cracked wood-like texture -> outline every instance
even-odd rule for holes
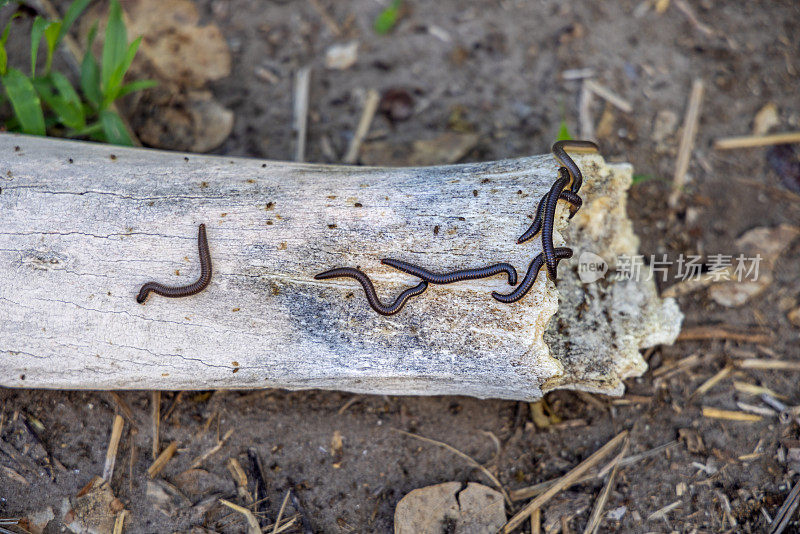
[[[3,134],[0,143],[0,384],[15,387],[191,389],[262,387],[323,388],[382,394],[461,394],[494,398],[537,399],[547,388],[568,387],[619,393],[620,378],[643,371],[639,347],[674,339],[681,318],[673,302],[659,300],[650,282],[624,286],[610,281],[586,292],[574,273],[574,261],[560,264],[561,310],[557,289],[542,274],[525,300],[509,305],[496,302],[490,292],[512,290],[503,276],[442,286],[433,285],[394,316],[382,317],[369,308],[359,283],[350,279],[315,281],[313,275],[333,267],[360,266],[372,279],[385,303],[420,280],[379,264],[382,257],[403,259],[442,271],[506,261],[515,265],[521,277],[540,248],[539,238],[518,246],[515,240],[530,223],[529,216],[557,176],[555,160],[549,155],[496,162],[416,169],[387,169],[297,164],[181,154]],[[600,155],[575,158],[585,171],[584,208],[571,223],[578,233],[568,239],[603,255],[637,248],[623,209],[631,167],[606,165]],[[198,277],[197,226],[206,223],[214,271],[209,288],[194,296],[172,300],[153,294],[144,306],[134,298],[143,283],[152,280],[171,285],[186,285]],[[574,330],[575,344],[559,331],[598,319],[597,334],[589,338]],[[554,242],[563,245],[567,209],[559,203]],[[592,196],[609,204],[592,215]],[[596,309],[585,313],[586,294]]]

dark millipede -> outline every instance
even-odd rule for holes
[[[582,185],[582,175],[578,166],[566,152],[565,149],[578,149],[578,150],[595,152],[599,151],[598,145],[590,141],[576,140],[562,140],[553,144],[552,148],[552,152],[561,165],[567,168],[570,174],[572,181],[570,188],[571,192],[578,193]]]
[[[500,263],[481,268],[468,269],[439,274],[440,273],[434,273],[419,266],[399,260],[393,259],[382,259],[381,263],[417,277],[427,282],[435,284],[447,284],[465,280],[479,279],[493,276],[502,273],[506,273],[508,278],[509,285],[515,285],[517,280],[517,273],[514,267],[508,263]]]
[[[542,266],[544,265],[544,255],[540,252],[531,262],[524,278],[517,288],[508,294],[503,294],[496,292],[492,293],[493,298],[503,303],[513,303],[523,298],[532,287]],[[559,260],[572,257],[573,252],[570,248],[560,247],[554,250],[555,257]]]
[[[391,305],[387,306],[382,303],[378,297],[371,279],[363,272],[355,268],[335,268],[316,275],[314,279],[321,280],[340,277],[347,277],[355,279],[361,284],[365,292],[368,302],[373,309],[380,314],[388,316],[399,312],[410,298],[421,294],[427,289],[428,283],[424,281],[416,286],[404,290],[395,300]]]
[[[554,182],[549,192],[545,197],[545,205],[542,226],[542,245],[545,263],[548,273],[549,279],[556,281],[557,261],[554,251],[553,236],[555,211],[560,193],[568,183],[569,179],[568,173],[562,172],[560,177]]]
[[[200,223],[198,231],[198,245],[201,268],[201,273],[198,279],[191,284],[184,286],[168,286],[155,282],[147,282],[141,288],[136,298],[137,303],[144,304],[148,297],[150,292],[152,292],[165,297],[174,298],[189,296],[199,293],[209,285],[212,274],[212,266],[206,233],[205,225]]]
[[[549,193],[546,193],[540,200],[537,206],[536,214],[532,223],[526,231],[518,238],[517,243],[521,244],[528,240],[537,234],[541,229],[546,201]],[[570,219],[575,215],[582,205],[582,198],[569,190],[562,190],[559,195],[559,199],[567,200],[570,204]],[[566,177],[569,181],[569,175],[566,168],[562,167],[558,169],[561,177]]]
[[[582,151],[598,151],[597,145],[591,141],[565,140],[554,143],[552,147],[553,155],[560,164],[558,178],[538,203],[533,221],[517,242],[521,244],[541,232],[542,250],[530,263],[524,278],[510,294],[492,293],[493,298],[502,303],[512,303],[520,300],[528,293],[534,284],[542,267],[546,267],[547,275],[553,282],[557,283],[557,268],[560,261],[572,257],[572,249],[565,247],[554,248],[553,233],[555,222],[555,211],[559,200],[564,200],[570,204],[570,219],[582,208],[583,200],[578,194],[583,181],[581,170],[567,153],[567,148]],[[421,283],[402,292],[390,307],[382,304],[369,277],[357,268],[337,268],[315,275],[316,280],[346,276],[355,279],[362,285],[371,308],[383,315],[390,315],[400,311],[409,298],[422,294],[429,284],[447,284],[465,280],[479,279],[505,273],[511,286],[516,285],[517,272],[510,263],[499,263],[480,268],[466,269],[443,273],[435,273],[424,268],[401,260],[385,258],[382,263],[421,279]],[[438,234],[438,225],[434,230],[434,234]]]

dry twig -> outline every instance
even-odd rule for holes
[[[797,507],[800,502],[800,479],[798,479],[791,491],[777,513],[771,524],[769,534],[781,534],[787,526]]]
[[[739,342],[758,343],[770,344],[774,338],[772,332],[764,329],[755,329],[748,332],[737,331],[724,325],[722,326],[697,326],[684,328],[675,341],[696,341],[714,339],[722,339]]]
[[[534,485],[510,491],[510,495],[513,501],[525,500],[537,496],[550,488],[560,480],[560,478],[553,479]],[[644,452],[624,458],[619,462],[620,467],[625,467],[647,458],[653,457],[677,445],[678,441],[674,440]],[[598,471],[594,471],[576,480],[573,485],[584,483],[601,477],[611,469],[611,463]]]
[[[106,454],[104,467],[102,477],[105,480],[110,482],[113,475],[114,467],[120,441],[124,425],[124,421],[123,417],[119,415],[115,415],[110,439]]]
[[[216,445],[194,459],[189,468],[190,469],[194,469],[198,467],[208,458],[212,455],[219,451],[225,443],[230,437],[233,433],[233,429],[229,429]]]
[[[152,434],[152,457],[154,461],[158,457],[160,450],[160,446],[159,442],[160,438],[160,415],[161,393],[160,391],[153,391],[151,397],[151,412]]]
[[[252,512],[246,508],[239,506],[224,499],[220,499],[220,503],[243,515],[247,521],[248,527],[248,534],[261,534],[261,528],[256,518]]]
[[[767,146],[782,144],[800,143],[800,132],[786,132],[766,135],[758,135],[722,138],[714,141],[714,148],[718,150],[723,150],[747,148]]]
[[[311,67],[307,66],[298,70],[295,76],[294,93],[294,128],[297,134],[295,153],[295,161],[301,162],[305,161],[305,150],[306,144],[310,81]]]
[[[165,467],[167,463],[174,455],[177,450],[178,442],[174,440],[155,460],[148,469],[148,474],[150,478],[154,478]]]
[[[673,179],[672,192],[669,198],[669,206],[673,208],[676,206],[682,190],[686,182],[686,175],[695,141],[700,113],[700,107],[702,102],[704,90],[704,85],[702,79],[695,79],[692,86],[689,102],[684,119],[682,136],[680,142]]]
[[[347,152],[343,159],[343,163],[350,164],[355,163],[358,157],[362,143],[367,134],[379,104],[380,96],[376,90],[370,89],[366,94],[363,111]]]
[[[592,534],[596,533],[602,519],[602,512],[608,499],[611,489],[613,488],[617,472],[620,466],[620,462],[627,452],[630,439],[626,438],[622,447],[622,451],[611,461],[611,472],[607,482],[597,499],[593,508],[590,518],[584,531],[584,534]]]
[[[623,431],[608,442],[602,447],[558,480],[553,486],[538,497],[529,503],[509,520],[503,528],[501,532],[508,534],[521,525],[524,521],[530,517],[533,510],[540,508],[556,494],[575,483],[582,475],[597,464],[624,440],[628,436],[628,431]]]
[[[736,361],[736,365],[741,369],[775,370],[800,371],[800,361],[774,360],[767,360],[755,358],[748,358]]]
[[[705,406],[703,406],[702,413],[704,417],[736,421],[751,422],[759,421],[763,418],[759,415],[748,413],[742,411],[728,410]]]

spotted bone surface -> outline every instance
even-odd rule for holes
[[[673,301],[658,299],[651,281],[620,285],[612,279],[584,286],[575,274],[576,258],[561,262],[558,289],[541,272],[529,294],[514,304],[497,303],[490,294],[512,290],[504,276],[432,286],[390,318],[378,315],[368,305],[358,281],[347,279],[315,280],[313,275],[334,267],[358,267],[369,275],[384,302],[421,280],[380,263],[381,258],[398,258],[438,273],[508,261],[521,273],[542,248],[539,238],[517,246],[516,239],[528,227],[537,204],[556,178],[558,165],[551,155],[485,163],[426,168],[372,168],[300,164],[166,152],[0,134],[0,373],[3,386],[83,389],[325,388],[377,394],[459,394],[533,401],[554,386],[620,393],[620,378],[643,371],[639,348],[675,339],[681,318]],[[608,165],[597,155],[574,157],[584,171],[583,208],[569,224],[567,202],[558,202],[554,246],[595,246],[600,257],[637,246],[623,209],[592,209],[593,197],[601,204],[624,197],[631,173],[628,165]],[[151,280],[174,286],[187,285],[198,278],[197,227],[205,223],[214,271],[209,287],[194,296],[172,299],[152,295],[143,306],[134,299],[141,285]],[[565,294],[590,300],[590,307],[567,303]],[[600,333],[589,338],[577,326],[590,324]]]

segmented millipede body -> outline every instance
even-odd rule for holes
[[[540,200],[537,206],[535,218],[527,230],[518,238],[517,243],[521,244],[532,238],[541,230],[546,203],[549,193],[548,191]],[[567,200],[570,204],[570,218],[572,218],[582,206],[582,198],[569,190],[564,190],[560,192],[558,199]],[[559,169],[560,178],[565,178],[569,182],[569,173],[564,166]]]
[[[341,277],[353,278],[359,282],[363,288],[369,305],[378,313],[385,316],[392,315],[400,311],[409,299],[422,293],[428,288],[428,282],[424,281],[416,286],[404,290],[395,300],[392,304],[387,306],[382,303],[378,297],[371,279],[363,272],[358,269],[345,267],[346,268],[335,268],[318,274],[313,278],[320,280]]]
[[[557,273],[557,259],[555,255],[553,241],[553,236],[555,212],[560,193],[568,183],[569,177],[562,174],[552,186],[549,192],[545,197],[545,205],[542,223],[542,245],[545,263],[548,273],[549,278],[555,282]]]
[[[490,277],[502,273],[506,273],[508,278],[509,285],[515,285],[517,280],[517,273],[515,268],[509,263],[500,263],[480,268],[459,270],[446,273],[435,273],[416,265],[396,259],[382,259],[381,263],[412,275],[432,284],[447,284],[465,280],[470,280]]]
[[[212,264],[207,239],[205,224],[200,224],[198,231],[198,245],[201,269],[200,277],[194,282],[185,286],[168,286],[153,281],[145,283],[141,288],[136,298],[137,303],[144,304],[148,297],[150,292],[166,297],[175,298],[190,296],[198,293],[205,289],[209,284],[212,276]]]
[[[496,292],[492,293],[493,298],[503,303],[512,303],[518,301],[523,298],[532,287],[542,266],[544,265],[544,255],[540,252],[531,262],[525,276],[518,286],[510,294],[503,294]],[[555,257],[559,260],[572,257],[573,252],[570,248],[560,247],[554,250]]]
[[[552,149],[553,154],[560,164],[568,169],[572,180],[570,187],[571,192],[578,193],[582,185],[582,173],[577,165],[567,153],[565,149],[576,149],[584,151],[596,152],[600,150],[596,144],[590,141],[578,140],[562,140],[553,144]]]

